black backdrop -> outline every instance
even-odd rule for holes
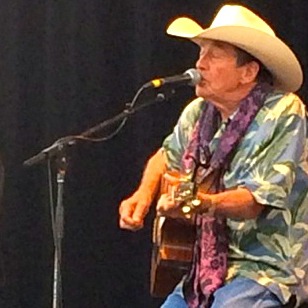
[[[63,136],[79,133],[92,126],[119,113],[132,98],[141,85],[154,77],[177,74],[193,66],[198,50],[192,43],[165,36],[166,25],[176,16],[187,14],[205,24],[209,23],[218,6],[231,1],[138,0],[132,1],[62,0],[1,0],[0,5],[0,147],[1,156],[6,169],[3,205],[1,211],[1,241],[3,258],[4,277],[0,293],[0,307],[51,307],[53,263],[53,248],[48,197],[47,167],[45,163],[27,168],[22,167],[22,162]],[[149,267],[151,247],[151,213],[143,230],[134,234],[118,229],[117,215],[118,203],[136,187],[146,160],[160,144],[163,138],[173,126],[181,109],[193,92],[186,88],[180,90],[166,102],[156,104],[133,116],[118,136],[104,143],[79,143],[69,151],[69,169],[66,177],[64,201],[65,211],[65,235],[63,243],[63,289],[64,307],[158,307],[160,300],[151,298],[149,294]],[[260,0],[256,1],[236,1],[248,5],[269,20],[280,36],[290,44],[300,58],[305,72],[307,72],[308,35],[308,4],[302,0]],[[307,82],[299,93],[307,101]],[[147,98],[155,98],[155,93],[149,92]]]

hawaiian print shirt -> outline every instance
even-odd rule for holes
[[[306,113],[304,104],[295,94],[276,92],[269,96],[253,121],[237,148],[229,169],[224,176],[224,184],[227,189],[243,186],[249,189],[258,203],[265,205],[265,210],[256,219],[242,220],[228,219],[229,239],[228,273],[227,282],[238,276],[250,278],[267,287],[280,298],[281,302],[286,303],[292,293],[296,293],[299,299],[306,299],[308,295],[308,264],[308,179],[306,124]],[[163,141],[163,148],[168,158],[168,168],[180,170],[181,159],[185,149],[188,144],[195,124],[206,102],[202,98],[197,98],[186,107],[172,133]],[[225,127],[224,121],[212,141],[209,148],[213,151]]]

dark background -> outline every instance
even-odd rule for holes
[[[208,26],[215,11],[222,4],[231,1],[138,0],[106,1],[92,0],[34,0],[30,1],[14,0],[0,0],[0,152],[6,171],[3,203],[1,210],[1,240],[4,275],[0,290],[0,308],[20,307],[29,308],[51,307],[53,264],[53,247],[48,196],[47,166],[45,162],[28,168],[22,167],[22,162],[50,145],[59,138],[71,134],[77,134],[121,112],[127,102],[131,101],[140,86],[154,77],[178,74],[193,66],[198,50],[191,42],[169,37],[165,33],[166,26],[175,16],[188,15]],[[64,308],[91,307],[158,307],[160,300],[151,298],[149,294],[149,270],[151,247],[151,213],[143,230],[136,233],[123,231],[118,228],[117,214],[119,202],[136,188],[146,161],[172,128],[185,103],[193,94],[192,89],[179,89],[167,102],[157,103],[133,116],[122,131],[112,140],[101,143],[80,142],[68,151],[69,165],[66,177],[64,198],[65,214],[65,236],[63,242],[63,288]],[[264,16],[301,59],[303,69],[307,74],[308,32],[308,3],[303,0],[259,0],[255,1],[240,1]],[[306,82],[298,94],[307,102],[308,92]],[[140,98],[140,102],[155,98],[156,92],[150,91]]]

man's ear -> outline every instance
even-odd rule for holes
[[[256,81],[256,78],[260,69],[260,65],[255,61],[250,61],[252,62],[246,63],[243,67],[242,77],[241,80],[243,84],[245,84],[250,83]]]

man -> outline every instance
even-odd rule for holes
[[[158,192],[162,177],[178,189],[179,179],[164,173],[176,170],[196,185],[196,203],[191,203],[190,208],[197,230],[191,269],[166,300],[162,307],[210,307],[214,308],[231,307],[281,307],[289,302],[294,293],[299,301],[306,297],[307,278],[305,272],[307,265],[304,253],[308,248],[308,196],[308,168],[306,160],[306,118],[304,105],[294,93],[300,88],[303,78],[299,63],[292,51],[277,37],[272,29],[262,19],[246,8],[238,5],[225,5],[220,10],[209,28],[203,29],[195,22],[187,18],[178,18],[168,27],[167,34],[188,38],[200,46],[200,56],[195,66],[203,78],[196,88],[197,98],[186,107],[172,133],[165,140],[162,147],[149,159],[138,190],[120,205],[120,228],[135,230],[142,228],[144,219]],[[168,194],[162,194],[156,208],[159,215],[174,217],[185,216],[182,212],[183,202],[177,202]],[[210,179],[214,183],[205,193],[200,187]]]

